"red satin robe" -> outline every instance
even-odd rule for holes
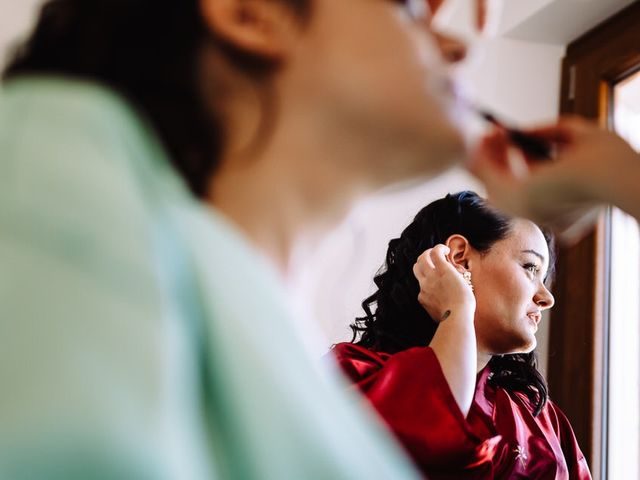
[[[537,418],[533,416],[531,404],[525,395],[489,385],[490,370],[486,368],[479,373],[473,404],[466,419],[457,405],[433,350],[427,347],[418,347],[394,354],[376,353],[349,343],[335,345],[333,352],[343,370],[371,402],[428,478],[433,480],[446,479],[539,479],[543,480],[592,479],[586,461],[578,445],[569,422],[557,406],[549,401]]]

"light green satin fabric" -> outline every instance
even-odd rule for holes
[[[0,100],[0,452],[0,479],[63,479],[288,479],[303,480],[416,478],[412,467],[369,412],[346,392],[341,382],[322,375],[304,348],[285,305],[278,277],[270,267],[222,217],[197,203],[174,172],[149,128],[119,97],[96,85],[62,79],[33,77],[4,84]]]

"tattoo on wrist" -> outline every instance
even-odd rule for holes
[[[442,316],[441,317],[441,321],[443,321],[447,319],[451,314],[451,310],[446,310]]]

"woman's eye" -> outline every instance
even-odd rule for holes
[[[412,19],[419,20],[424,20],[430,18],[430,9],[428,3],[424,0],[396,0],[396,3],[402,4],[407,13]]]
[[[526,269],[524,270],[526,270],[534,275],[536,275],[539,271],[539,267],[535,264],[529,263],[522,266]]]

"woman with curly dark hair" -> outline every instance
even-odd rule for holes
[[[552,307],[554,300],[546,285],[553,269],[553,244],[535,224],[525,220],[508,218],[489,207],[482,198],[470,191],[449,195],[424,207],[399,237],[390,241],[385,265],[374,279],[378,290],[362,303],[366,316],[355,320],[353,343],[336,344],[333,351],[343,369],[369,399],[429,478],[483,478],[590,479],[588,468],[565,415],[548,399],[546,382],[536,368],[536,333],[543,311]]]

